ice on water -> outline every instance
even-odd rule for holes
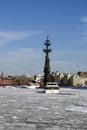
[[[0,130],[86,130],[87,128],[87,90],[83,90],[66,88],[61,88],[61,92],[58,94],[47,94],[43,93],[43,89],[32,89],[18,88],[18,87],[14,89],[14,86],[13,88],[11,87],[4,88],[0,87]]]

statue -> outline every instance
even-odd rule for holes
[[[46,46],[46,48],[42,50],[45,52],[45,59],[44,72],[44,92],[47,93],[59,93],[60,91],[59,87],[58,82],[55,82],[54,79],[53,75],[50,73],[50,64],[49,53],[53,50],[49,49],[49,47],[51,44],[49,38],[49,36],[47,36],[47,40],[46,38],[44,45]]]
[[[45,59],[44,72],[44,84],[46,87],[47,82],[51,81],[50,80],[50,63],[49,54],[52,50],[48,48],[51,44],[49,38],[48,40],[49,36],[47,36],[47,40],[46,38],[44,45],[46,46],[46,48],[42,50],[44,51],[46,55],[45,54]]]

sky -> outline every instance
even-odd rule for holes
[[[50,58],[50,62],[51,72],[55,72],[58,71],[62,73],[76,73],[79,71],[87,71],[87,58],[85,58],[87,54],[87,0],[0,0],[0,73],[3,72],[4,74],[11,75],[25,74],[29,75],[38,74],[43,74],[45,57],[43,50],[45,48],[44,43],[48,34],[49,38],[49,39],[51,43],[50,47],[52,51],[49,56]]]

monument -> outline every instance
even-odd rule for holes
[[[46,48],[42,50],[44,51],[46,55],[45,54],[45,59],[44,72],[44,85],[46,85],[48,81],[49,83],[50,79],[50,64],[49,53],[53,50],[49,49],[49,47],[51,44],[49,38],[48,40],[49,36],[47,36],[47,40],[46,38],[44,45],[46,46]]]
[[[53,82],[51,78],[51,74],[50,71],[51,73],[50,68],[50,62],[49,53],[53,50],[49,49],[49,47],[51,44],[49,38],[49,36],[47,36],[47,37],[44,44],[46,46],[45,50],[44,48],[43,50],[45,54],[45,59],[44,72],[44,89],[46,93],[59,93],[59,87],[57,82]]]

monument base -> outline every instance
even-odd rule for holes
[[[44,90],[46,94],[47,93],[59,93],[60,91],[60,90],[59,86],[57,82],[47,82],[47,85],[46,85]]]

